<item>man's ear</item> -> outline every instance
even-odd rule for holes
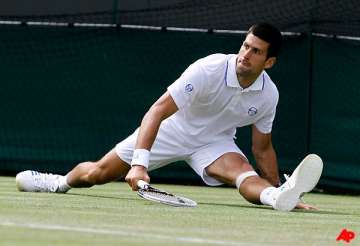
[[[268,69],[272,67],[276,62],[276,57],[269,57],[265,62],[265,69]]]

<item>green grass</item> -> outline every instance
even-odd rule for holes
[[[151,202],[141,199],[124,183],[120,182],[94,187],[90,189],[73,189],[66,194],[31,193],[17,192],[13,177],[0,177],[0,245],[64,245],[68,246],[91,245],[152,245],[156,246],[167,245],[294,245],[342,245],[346,243],[336,241],[337,236],[343,228],[354,231],[356,235],[355,239],[348,245],[360,245],[360,197],[327,195],[321,194],[309,194],[305,196],[306,201],[319,207],[320,211],[314,212],[296,210],[289,213],[275,211],[266,206],[256,206],[248,203],[232,188],[222,188],[170,185],[159,184],[154,186],[191,198],[197,201],[199,205],[195,208],[177,208]]]

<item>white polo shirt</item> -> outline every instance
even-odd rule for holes
[[[264,70],[252,85],[246,89],[241,88],[236,75],[236,59],[237,55],[214,54],[198,60],[189,66],[180,77],[172,84],[167,88],[179,109],[177,112],[167,119],[163,123],[172,125],[172,128],[179,134],[186,144],[193,146],[200,146],[215,142],[235,138],[236,128],[248,125],[255,124],[258,130],[264,133],[270,133],[275,115],[278,101],[278,91],[275,85]]]

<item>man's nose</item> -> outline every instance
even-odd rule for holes
[[[252,54],[251,49],[248,49],[247,51],[246,49],[243,56],[248,59],[251,57],[251,52]]]

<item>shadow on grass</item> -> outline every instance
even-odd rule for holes
[[[109,199],[126,200],[140,200],[137,198],[135,198],[127,196],[110,196],[94,194],[90,194],[76,193],[68,193],[65,195],[80,196],[86,197],[99,198]]]
[[[273,210],[274,209],[269,206],[264,206],[256,205],[248,204],[250,205],[238,204],[214,203],[204,202],[198,202],[199,206],[200,205],[219,206],[220,207],[243,208],[250,209]],[[108,199],[127,200],[131,200],[138,201],[142,199],[126,196],[110,196],[95,194],[72,193],[71,193],[68,193],[65,195],[78,196]],[[310,210],[300,209],[296,209],[290,212],[292,213],[307,214],[313,214],[334,215],[341,215],[343,216],[354,215],[350,213],[340,212],[321,210]]]
[[[250,205],[239,204],[235,204],[217,203],[212,203],[200,202],[197,204],[202,205],[219,206],[225,207],[240,208],[244,208],[259,209],[272,210],[272,208],[271,207],[263,206],[257,206],[249,204]]]
[[[331,211],[321,210],[308,210],[300,209],[296,209],[291,212],[300,213],[305,213],[316,214],[333,215],[342,215],[342,216],[346,215],[346,216],[350,215],[351,216],[355,214],[340,212]]]
[[[249,208],[253,209],[270,210],[275,210],[269,206],[251,205],[252,204],[247,205],[239,204],[234,204],[216,203],[212,203],[200,202],[197,204],[204,205],[217,206],[221,206],[237,208]],[[310,210],[300,209],[296,209],[292,211],[291,212],[291,213],[308,214],[315,214],[334,215],[352,215],[354,214],[342,212],[329,211],[323,210]]]

